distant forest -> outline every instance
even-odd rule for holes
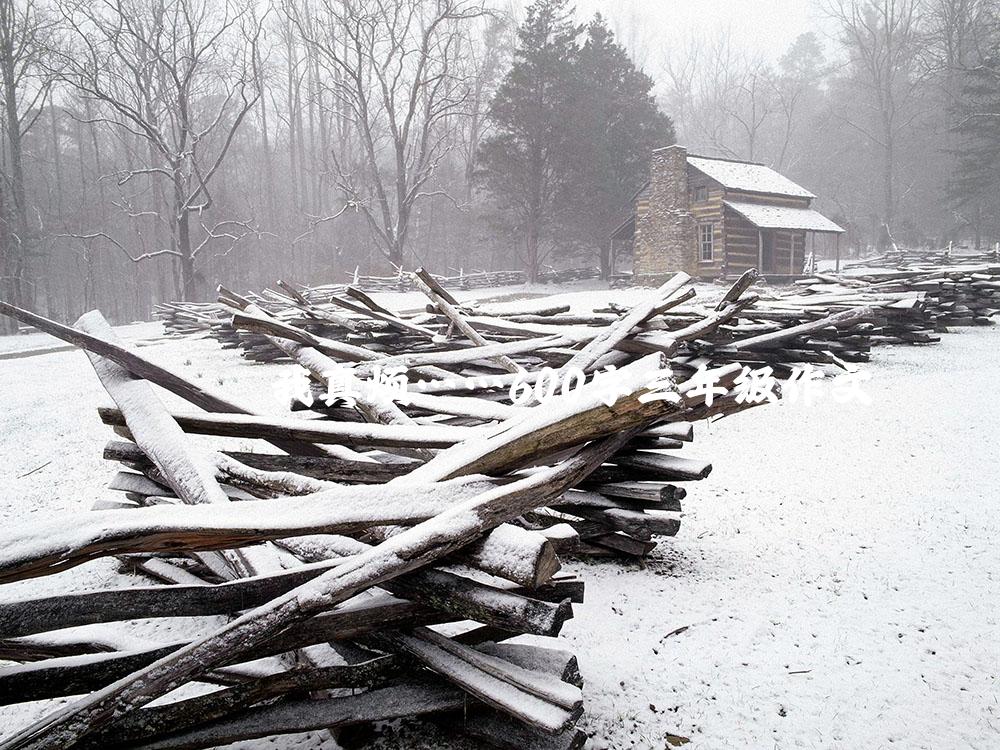
[[[945,246],[950,240],[980,247],[1000,241],[1000,0],[814,0],[836,34],[805,33],[775,60],[740,47],[729,34],[694,36],[684,43],[635,51],[622,43],[642,18],[579,18],[568,0],[540,0],[522,9],[479,0],[30,0],[0,0],[0,137],[0,298],[63,320],[98,306],[117,323],[145,317],[157,301],[211,299],[219,282],[238,290],[259,288],[278,280],[314,283],[347,282],[355,269],[382,276],[421,265],[441,274],[526,268],[530,278],[548,266],[606,266],[607,235],[628,211],[629,198],[647,177],[649,150],[678,141],[694,152],[769,164],[820,196],[816,206],[849,230],[847,242],[855,254],[888,245]]]

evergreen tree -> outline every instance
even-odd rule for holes
[[[572,23],[566,0],[537,0],[528,10],[527,17],[518,34],[519,42],[513,65],[491,104],[490,117],[494,132],[480,150],[481,176],[501,210],[511,212],[526,245],[529,280],[536,280],[540,263],[551,250],[600,257],[603,274],[609,272],[608,235],[626,208],[629,198],[647,177],[651,149],[672,143],[675,136],[670,118],[660,112],[651,93],[654,82],[636,67],[599,14],[586,28],[586,39],[581,47],[576,41],[583,30]]]
[[[515,228],[524,240],[529,281],[536,281],[541,260],[541,243],[554,237],[558,211],[557,201],[566,179],[567,119],[571,114],[574,95],[573,79],[578,48],[576,40],[580,30],[571,20],[572,13],[565,0],[538,0],[528,8],[526,19],[518,31],[518,44],[513,65],[498,90],[490,106],[489,117],[494,132],[481,146],[479,156],[480,176],[501,210],[510,214]]]
[[[578,57],[572,117],[567,120],[572,148],[567,150],[569,175],[560,204],[566,210],[563,219],[567,239],[575,240],[588,258],[593,258],[596,250],[601,261],[602,275],[606,279],[610,271],[609,233],[621,219],[631,197],[647,178],[651,150],[674,143],[675,133],[671,119],[660,111],[652,94],[654,81],[635,66],[624,47],[617,42],[601,15],[597,14],[587,27],[587,36]]]
[[[956,108],[957,130],[960,142],[956,149],[956,169],[949,187],[949,197],[955,210],[963,221],[973,232],[976,248],[980,249],[985,232],[991,232],[1000,236],[1000,45],[996,45],[990,57],[966,72],[960,101]]]

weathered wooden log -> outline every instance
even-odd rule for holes
[[[668,516],[658,511],[639,511],[617,508],[596,508],[580,505],[571,505],[565,506],[556,504],[552,507],[559,512],[572,514],[584,519],[604,525],[610,531],[620,531],[638,540],[646,541],[655,536],[675,536],[679,530],[681,522],[676,517]]]
[[[711,473],[712,467],[711,462],[651,452],[640,451],[635,453],[618,456],[615,460],[616,464],[621,467],[654,473],[659,477],[668,481],[687,480],[697,480],[705,478]]]
[[[364,347],[334,342],[337,346],[324,346],[324,341],[306,332],[275,319],[255,305],[246,305],[242,314],[247,316],[242,327],[249,327],[262,333],[271,333],[265,338],[275,347],[282,351],[308,370],[318,382],[325,382],[336,373],[341,364],[326,356],[331,353],[354,363],[377,362],[382,360],[383,356]],[[413,368],[416,373],[429,378],[450,378],[452,373],[438,367],[423,366]],[[234,316],[234,327],[238,323]]]
[[[586,508],[630,510],[640,512],[647,510],[680,510],[679,504],[672,499],[672,492],[666,495],[671,500],[640,501],[629,498],[619,498],[603,494],[595,490],[590,490],[584,482],[579,487],[564,494],[553,506],[581,506]]]
[[[720,311],[730,303],[737,302],[749,288],[761,278],[759,271],[755,268],[746,270],[720,300],[715,309]]]
[[[547,583],[562,567],[554,545],[545,537],[511,524],[501,524],[481,539],[463,549],[458,559],[471,566],[488,574],[514,582],[531,589]],[[401,528],[373,527],[368,530],[367,537],[381,541],[405,530]]]
[[[534,353],[546,349],[564,346],[574,343],[572,338],[559,335],[543,337],[499,343],[471,346],[435,351],[404,354],[386,357],[372,362],[355,365],[352,369],[359,377],[371,377],[375,367],[381,367],[384,372],[387,368],[398,367],[410,368],[430,365],[446,366],[466,364],[482,360],[488,360],[501,355],[505,356]]]
[[[713,331],[756,302],[757,297],[750,297],[733,302],[728,303],[712,314],[681,329],[672,330],[661,336],[657,336],[650,334],[641,335],[636,337],[636,343],[640,346],[657,346],[661,348],[668,346],[670,342],[690,341],[701,338]]]
[[[426,628],[418,628],[411,634],[401,633],[385,636],[395,645],[420,658],[423,663],[442,674],[470,694],[528,724],[551,734],[558,734],[571,726],[582,712],[582,694],[580,689],[555,677],[525,669],[497,657],[479,652]]]
[[[0,603],[0,639],[8,639],[56,629],[142,618],[161,618],[226,614],[260,605],[339,564],[335,560],[305,565],[288,571],[215,585],[197,584],[109,589],[57,596],[47,596]],[[500,628],[539,635],[556,635],[564,621],[573,615],[568,600],[552,603],[526,597],[516,592],[498,588],[446,571],[429,569],[412,573],[385,584],[385,588],[394,594],[414,599],[459,618],[474,620]]]
[[[673,408],[667,401],[643,401],[638,397],[646,391],[663,362],[659,355],[650,355],[619,371],[612,395],[624,394],[609,407],[605,401],[609,395],[602,384],[589,383],[569,397],[554,399],[542,410],[535,410],[522,417],[514,417],[492,427],[484,428],[473,438],[443,451],[408,476],[414,481],[434,480],[474,473],[497,473],[521,465],[530,457],[542,457],[596,438],[626,430],[635,425],[651,422]]]
[[[112,718],[148,703],[226,659],[246,653],[295,622],[329,608],[361,591],[445,556],[488,530],[560,495],[594,470],[606,457],[630,439],[636,430],[628,430],[587,447],[574,459],[475,497],[427,522],[391,538],[366,553],[236,619],[211,634],[110,685],[56,711],[2,741],[1,748],[66,748]]]
[[[107,731],[98,733],[84,741],[80,747],[95,750],[109,748],[134,748],[143,746],[154,737],[166,735],[170,742],[190,742],[191,738],[179,741],[176,735],[189,727],[201,726],[238,713],[252,704],[302,691],[366,687],[385,681],[398,670],[397,661],[393,656],[380,656],[358,664],[317,668],[301,668],[263,677],[229,688],[163,705],[149,707],[126,716]]]
[[[656,437],[669,438],[689,442],[693,439],[693,424],[682,422],[665,424],[652,427],[642,432],[639,437]]]
[[[474,436],[476,428],[447,426],[389,425],[366,423],[344,423],[308,419],[186,412],[169,414],[184,431],[196,434],[265,439],[298,439],[325,444],[356,446],[415,447],[448,447]],[[119,410],[102,406],[98,411],[103,423],[110,425],[124,425],[125,421]]]
[[[467,698],[461,690],[439,682],[409,682],[376,689],[355,695],[321,699],[294,699],[254,708],[236,716],[209,725],[203,729],[195,728],[180,734],[124,746],[144,750],[191,750],[221,746],[237,741],[327,728],[347,726],[363,722],[383,721],[461,708]]]
[[[483,739],[492,746],[513,750],[523,750],[527,748],[534,750],[576,750],[583,748],[588,738],[587,733],[577,729],[569,729],[557,735],[549,735],[520,722],[511,720],[507,715],[494,709],[483,708],[475,711],[463,725],[463,729],[469,734]]]
[[[681,511],[680,501],[687,495],[686,489],[668,483],[655,482],[627,481],[623,482],[597,483],[587,482],[581,483],[582,488],[614,498],[621,498],[649,503],[666,510]]]
[[[244,546],[255,542],[309,534],[333,534],[364,530],[374,525],[421,523],[493,486],[476,477],[435,484],[408,485],[404,498],[395,485],[338,487],[307,496],[221,505],[184,507],[163,505],[133,510],[93,511],[82,516],[69,528],[62,519],[34,522],[8,530],[8,542],[0,551],[0,581],[4,582],[54,573],[98,557],[138,551],[215,550]]]
[[[249,306],[246,311],[233,313],[232,326],[239,330],[250,331],[268,336],[282,338],[313,348],[327,355],[332,355],[347,361],[363,361],[377,359],[378,355],[366,348],[327,338],[314,335],[303,329],[289,325],[269,316],[254,306]]]
[[[428,297],[437,308],[471,341],[479,347],[489,346],[489,342],[465,320],[453,298],[423,269],[418,269],[413,275],[413,281]],[[523,369],[505,354],[499,354],[488,357],[510,373],[519,373]]]
[[[215,478],[214,469],[202,455],[188,448],[181,429],[170,416],[147,382],[137,378],[122,366],[92,352],[86,352],[102,384],[119,407],[123,425],[127,426],[139,446],[156,467],[158,473],[183,502],[190,504],[229,503],[229,498]],[[246,552],[235,550],[228,550],[222,555],[236,576],[249,576],[268,570],[271,564],[263,551]],[[95,311],[78,318],[76,328],[114,343],[119,344],[111,327],[99,312]]]
[[[0,704],[11,704],[97,691],[192,645],[184,640],[171,643],[150,645],[143,648],[107,653],[89,653],[0,668]],[[350,601],[336,611],[306,619],[293,624],[283,632],[262,642],[247,658],[253,660],[335,640],[348,640],[368,636],[393,628],[408,628],[450,621],[450,616],[415,602],[397,599],[386,593]],[[218,667],[237,664],[244,659],[239,653],[221,654]],[[203,672],[197,679],[204,679]]]
[[[809,322],[771,333],[764,334],[735,342],[729,347],[738,351],[762,348],[775,348],[787,340],[821,330],[831,325],[843,327],[874,319],[874,311],[868,307],[862,307],[825,317],[819,320]]]
[[[291,303],[296,305],[310,316],[328,322],[352,332],[358,331],[360,327],[354,321],[347,317],[335,314],[330,310],[317,307],[291,285],[279,279],[276,284],[292,298]]]
[[[586,543],[581,545],[580,554],[584,556],[590,555],[603,556],[620,556],[641,558],[646,556],[657,546],[656,542],[639,540],[620,533],[601,533],[586,539]]]
[[[203,748],[224,741],[247,740],[275,733],[271,727],[275,718],[260,701],[305,689],[370,684],[389,677],[398,662],[394,657],[384,656],[345,668],[297,670],[263,678],[247,684],[162,706],[153,706],[129,715],[109,730],[86,740],[82,746],[87,749],[128,747]],[[575,660],[571,655],[543,648],[524,646],[513,649],[505,644],[487,644],[480,649],[524,668],[530,668],[572,682],[576,673]],[[484,707],[468,705],[468,696],[456,690],[451,704],[442,703],[438,711],[461,708],[469,712],[468,721],[488,721],[490,732],[499,732],[504,728],[520,737],[538,738],[543,744],[529,746],[555,750],[577,746],[569,744],[554,744],[559,740],[544,734],[533,734],[517,728],[517,724]],[[379,717],[379,707],[392,704],[399,694],[386,695],[380,688],[354,697],[369,699],[362,704],[369,709],[352,716],[349,710],[343,711],[344,721],[317,725],[305,706],[301,712],[303,724],[278,724],[277,728],[286,732],[302,731],[319,726],[343,726],[363,721],[386,720],[398,715],[391,712]],[[256,716],[261,710],[265,713],[263,721],[242,722],[240,716]],[[419,691],[431,682],[403,682]],[[298,712],[282,711],[279,716],[291,722]],[[239,713],[255,702],[259,707],[245,713]],[[158,743],[150,745],[136,743],[141,741]]]
[[[226,451],[222,454],[246,466],[272,473],[286,472],[334,482],[371,483],[383,483],[408,472],[412,467],[405,463],[391,464],[368,460],[353,460],[330,456],[285,455],[231,451]],[[142,465],[149,462],[133,443],[113,440],[106,445],[103,456],[107,459]],[[226,478],[232,480],[236,478],[227,474]]]
[[[378,320],[407,333],[414,334],[426,339],[434,340],[438,338],[438,333],[424,326],[416,324],[386,310],[358,290],[349,287],[346,291],[349,296],[363,295],[360,306],[335,296],[329,297],[329,302],[356,313]]]
[[[690,276],[682,272],[677,274],[665,283],[646,299],[633,307],[627,315],[602,331],[576,355],[564,365],[564,369],[579,368],[586,371],[603,355],[610,351],[621,341],[632,332],[634,328],[656,313],[660,307],[690,281]]]

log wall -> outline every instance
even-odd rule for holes
[[[670,164],[654,164],[653,181],[636,199],[636,233],[633,237],[634,278],[643,278],[646,283],[653,283],[666,271],[684,270],[701,279],[734,278],[751,268],[758,267],[760,258],[758,228],[722,203],[726,200],[755,204],[809,209],[812,199],[729,190],[688,164],[686,181],[670,170],[676,159],[662,160]],[[771,267],[759,270],[774,278],[800,275],[805,261],[806,232],[801,230],[772,230],[774,237],[774,252]],[[712,260],[701,259],[700,224],[713,223],[714,250]],[[693,234],[693,242],[681,241],[681,236],[686,232]],[[678,200],[677,192],[686,192],[687,201]],[[698,192],[707,188],[707,196],[699,199]],[[684,215],[684,207],[690,216],[690,225]],[[658,189],[654,191],[654,182],[659,177]]]
[[[723,275],[726,253],[725,249],[726,235],[725,215],[723,203],[726,191],[721,185],[692,167],[688,167],[690,210],[695,220],[695,230],[697,261],[697,276],[702,279],[713,279]],[[700,224],[713,223],[714,252],[712,261],[701,260]],[[696,200],[697,191],[702,188],[708,189],[708,197],[703,200]]]
[[[760,259],[758,229],[746,219],[731,209],[726,209],[724,222],[725,228],[725,265],[722,273],[728,278],[738,276],[748,269],[757,267]],[[759,269],[763,274],[773,276],[788,276],[801,274],[805,258],[806,232],[802,230],[771,230],[774,237],[774,250],[772,267]],[[810,208],[811,199],[786,196],[764,195],[728,190],[723,199],[738,202],[799,208]]]

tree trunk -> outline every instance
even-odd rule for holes
[[[196,276],[190,238],[190,218],[186,209],[181,208],[177,218],[177,232],[178,250],[180,254],[181,288],[181,300],[186,301],[192,301],[196,299]]]
[[[16,304],[16,290],[11,269],[9,230],[5,222],[0,221],[0,294],[4,300],[9,300]],[[15,319],[6,317],[0,320],[0,334],[6,335],[16,333],[18,325]],[[6,198],[0,185],[0,218],[5,214],[5,203]]]
[[[542,148],[533,144],[530,150],[532,160],[527,211],[526,243],[528,283],[537,283],[539,270],[539,262],[538,249],[543,210],[542,206],[543,176],[543,158]]]
[[[980,252],[982,249],[983,212],[981,203],[976,205],[974,224],[974,240],[976,252]]]
[[[527,257],[527,267],[528,283],[532,284],[537,283],[539,270],[538,250],[539,238],[538,218],[533,214],[529,221],[527,229],[527,241],[526,245]]]
[[[394,237],[388,249],[387,257],[390,263],[396,268],[401,268],[403,265],[403,249],[402,242],[398,237]]]
[[[893,230],[894,214],[894,179],[895,165],[894,142],[891,120],[886,119],[884,126],[884,134],[885,140],[883,174],[883,222],[885,230],[881,235],[883,242],[883,250],[891,249],[892,243],[891,234]]]
[[[4,84],[4,105],[6,116],[9,168],[10,214],[10,228],[6,236],[8,252],[5,272],[9,279],[12,301],[19,306],[29,301],[25,283],[30,249],[22,158],[22,137],[18,106],[16,83],[19,76],[13,56],[13,50],[5,47],[1,61]]]
[[[293,209],[299,209],[299,184],[296,170],[297,162],[297,157],[295,117],[296,111],[294,56],[294,26],[290,20],[285,31],[286,37],[286,55],[288,68],[286,83],[286,100],[289,117],[288,143],[289,175],[289,182],[291,190],[291,204]]]

